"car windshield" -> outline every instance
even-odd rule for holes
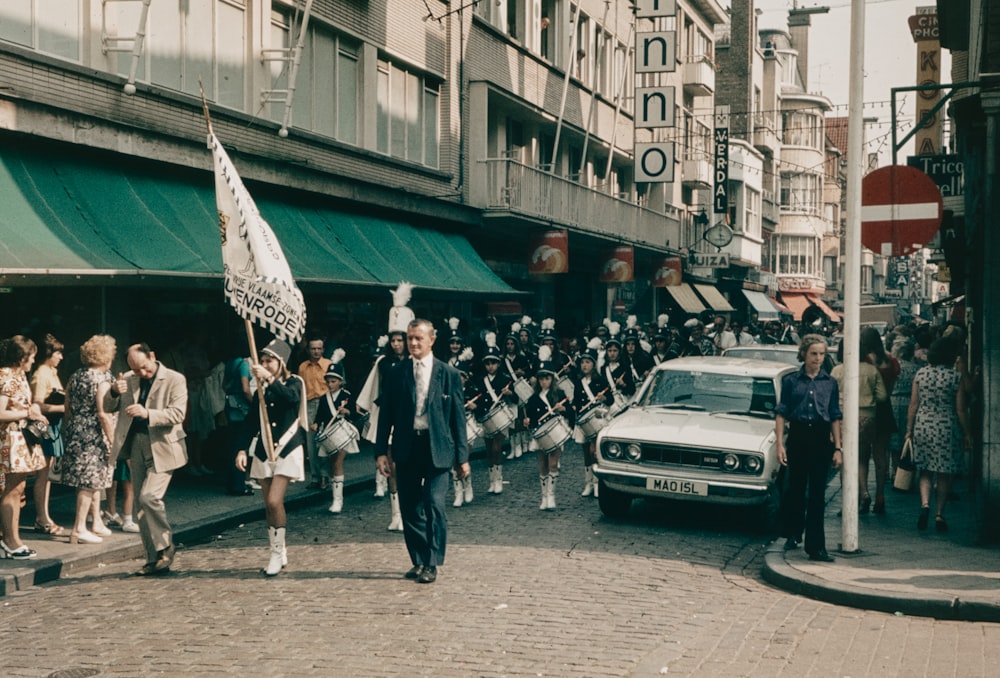
[[[707,411],[712,413],[725,412],[733,413],[762,414],[773,417],[777,399],[773,382],[771,378],[692,371],[665,370],[654,373],[638,405],[645,407]]]
[[[796,350],[791,350],[771,349],[759,346],[752,347],[743,347],[727,349],[725,355],[733,357],[747,358],[758,360],[766,360],[782,362],[793,365],[798,365],[799,363]]]

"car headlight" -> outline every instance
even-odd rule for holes
[[[757,473],[761,472],[762,467],[763,463],[761,458],[756,456],[748,456],[745,462],[746,470],[750,473]]]
[[[740,465],[740,459],[736,454],[728,453],[722,458],[722,465],[725,471],[736,471]]]
[[[628,457],[630,460],[637,461],[641,458],[641,445],[633,443],[628,445],[627,452]]]
[[[612,442],[607,444],[606,448],[606,452],[609,457],[617,459],[622,457],[622,450],[620,445],[616,442]]]

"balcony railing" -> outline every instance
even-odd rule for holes
[[[658,212],[601,192],[549,172],[508,159],[488,159],[481,161],[487,168],[487,211],[502,211],[574,227],[600,235],[622,238],[628,241],[664,247],[668,242],[676,247],[679,240],[679,215]]]

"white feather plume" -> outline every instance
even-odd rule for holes
[[[552,351],[550,347],[546,345],[542,345],[538,350],[538,357],[540,362],[547,362],[551,360],[552,355]]]
[[[336,348],[331,357],[332,363],[337,364],[341,362],[346,355],[346,351],[342,348]]]
[[[684,327],[690,329],[697,327],[701,324],[701,321],[696,318],[691,318],[684,323]]]
[[[608,329],[610,336],[614,337],[618,335],[620,331],[620,323],[616,321],[611,321],[608,325]]]
[[[628,315],[626,321],[626,328],[631,329],[635,327],[637,322],[637,315]]]
[[[512,334],[516,334],[520,331],[521,327],[520,323],[516,321],[512,323],[511,328],[511,332]]]
[[[648,353],[652,351],[652,346],[649,342],[644,339],[640,339],[639,344],[642,349]]]
[[[391,292],[393,299],[393,305],[399,307],[406,306],[409,302],[411,298],[413,286],[410,282],[400,282],[396,290],[392,290]]]
[[[389,339],[388,335],[383,335],[378,338],[377,343],[378,348],[381,349],[385,347],[389,343]]]
[[[447,322],[451,330],[456,331],[460,324],[459,318],[455,317],[450,317]]]
[[[484,341],[487,347],[491,348],[495,348],[497,345],[496,334],[493,332],[487,332],[484,337]]]
[[[591,350],[599,350],[602,346],[602,340],[598,337],[594,337],[589,340],[587,344],[587,348]]]
[[[657,324],[658,328],[662,329],[662,328],[666,327],[669,321],[669,314],[663,313],[658,315],[657,320]]]
[[[555,320],[551,318],[547,318],[542,320],[541,325],[542,330],[554,330],[555,326]]]
[[[533,321],[531,317],[527,315],[523,315],[521,321],[522,328],[524,326],[529,326],[533,324]]]
[[[471,347],[466,347],[458,356],[459,360],[464,361],[471,361],[474,357],[474,353]]]
[[[610,318],[609,317],[605,317],[602,322],[602,324],[606,327],[610,327],[611,322],[612,322]]]

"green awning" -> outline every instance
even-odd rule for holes
[[[211,278],[223,276],[212,173],[180,169],[92,151],[72,157],[70,151],[54,152],[43,143],[39,149],[0,145],[0,276],[123,276],[134,275]],[[464,236],[377,217],[344,212],[304,199],[298,202],[280,200],[251,186],[258,208],[278,236],[297,282],[392,286],[405,279],[419,288],[492,294],[517,293],[490,270]],[[206,167],[212,162],[206,150]]]

